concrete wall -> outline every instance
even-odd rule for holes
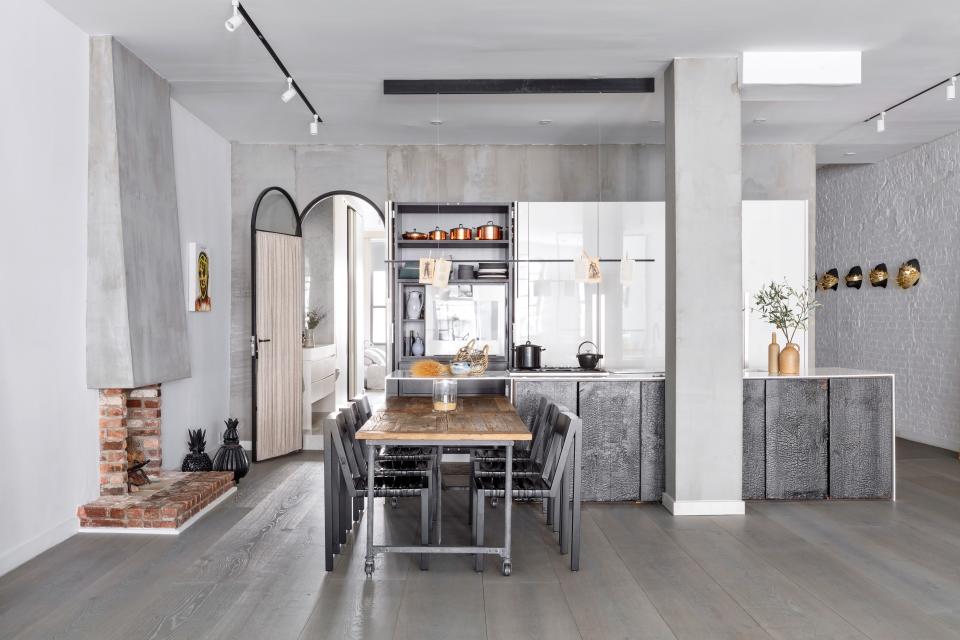
[[[187,325],[191,374],[189,378],[163,384],[163,467],[178,469],[187,450],[187,428],[204,428],[207,433],[208,451],[212,458],[224,429],[223,420],[229,416],[229,347],[231,294],[231,271],[230,144],[175,101],[171,105],[180,235],[184,263],[181,271],[185,290],[193,268],[188,263],[187,243],[200,242],[207,246],[211,260],[210,291],[212,311],[203,313],[187,312]]]
[[[76,506],[98,495],[97,393],[86,388],[85,342],[88,98],[88,37],[44,3],[30,0],[11,0],[6,6],[6,33],[0,41],[0,72],[15,94],[28,94],[30,98],[0,100],[0,122],[4,122],[0,155],[0,189],[4,195],[4,226],[0,238],[0,295],[4,310],[0,344],[0,484],[4,489],[0,533],[0,575],[73,534],[77,530]]]
[[[863,288],[821,292],[817,295],[824,307],[818,311],[817,366],[838,365],[893,372],[896,376],[896,421],[898,436],[956,450],[960,447],[960,257],[960,134],[954,134],[873,165],[824,167],[818,173],[817,272],[836,267],[842,276],[854,265],[860,265],[865,274],[879,262],[885,262],[892,275],[887,288],[874,288],[865,282]],[[918,286],[905,291],[895,285],[895,274],[900,264],[910,258],[918,258],[923,274]]]
[[[110,36],[91,37],[90,58],[89,222],[88,229],[87,380],[91,388],[120,387],[129,388],[186,377],[190,374],[176,199],[169,84]]]
[[[250,318],[250,217],[254,201],[262,189],[275,184],[289,190],[302,210],[315,197],[333,190],[349,190],[364,194],[380,206],[388,199],[399,201],[433,201],[437,199],[436,146],[243,145],[234,143],[232,157],[232,235],[231,412],[241,420],[241,437],[250,440],[251,362],[249,352]],[[665,197],[664,145],[602,145],[600,153],[602,189],[598,190],[598,152],[596,146],[453,145],[441,147],[440,199],[451,201],[597,201],[663,201]],[[790,199],[805,193],[813,201],[814,170],[812,145],[788,145],[790,150],[779,150],[777,145],[744,146],[744,161],[751,184],[743,188],[755,199]]]

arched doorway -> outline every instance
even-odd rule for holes
[[[350,190],[334,190],[315,197],[303,208],[300,217],[304,240],[304,313],[314,310],[322,318],[315,335],[319,344],[336,344],[338,365],[342,375],[336,385],[337,403],[368,391],[375,392],[382,390],[386,366],[387,289],[385,217],[382,208],[364,195]],[[327,407],[314,407],[319,412]]]

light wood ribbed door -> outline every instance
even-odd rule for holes
[[[303,271],[302,238],[297,236],[256,231],[256,336],[257,342],[256,381],[256,421],[255,460],[263,460],[303,449],[302,421],[302,359]]]

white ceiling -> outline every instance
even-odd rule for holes
[[[745,50],[863,50],[863,83],[852,87],[744,87],[743,138],[746,143],[805,142],[818,144],[818,162],[871,162],[960,129],[960,100],[947,104],[941,88],[889,114],[887,132],[881,136],[861,120],[960,70],[960,15],[954,0],[863,0],[780,2],[765,0],[492,0],[467,3],[445,0],[380,1],[376,0],[244,0],[244,5],[325,120],[318,138],[308,135],[309,112],[297,99],[285,105],[278,99],[286,83],[248,26],[229,34],[222,25],[230,13],[230,0],[47,0],[88,34],[113,34],[173,84],[175,98],[229,140],[248,142],[364,144],[420,144],[447,143],[559,144],[663,142],[661,74],[672,57],[735,55]],[[382,96],[382,79],[554,77],[598,77],[655,76],[658,92],[644,95],[440,96],[441,128],[429,125],[438,110],[435,96]]]

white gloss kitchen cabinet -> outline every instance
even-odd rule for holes
[[[601,366],[612,371],[663,372],[665,350],[665,204],[661,202],[522,202],[516,204],[516,269],[514,330],[515,344],[529,340],[546,348],[542,358],[544,366],[574,366],[578,345],[585,340],[594,341],[605,356]],[[753,294],[766,283],[783,280],[801,289],[810,279],[807,201],[743,201],[742,242],[744,337],[744,369],[766,370],[767,349],[772,328],[751,310]],[[573,259],[584,253],[610,261],[601,263],[602,283],[596,284],[577,283]],[[809,352],[807,332],[798,332],[796,341],[801,347],[803,370],[807,369]],[[704,264],[701,283],[709,288],[712,277],[709,264]],[[630,266],[628,278],[621,278],[625,259]],[[632,262],[640,257],[654,262]]]
[[[518,260],[516,271],[514,336],[517,344],[528,340],[546,347],[543,357],[544,366],[575,366],[578,345],[585,340],[594,341],[605,356],[603,366],[608,369],[662,371],[664,366],[665,272],[664,202],[522,202],[517,204],[515,249]],[[629,259],[631,280],[627,283],[621,281],[622,262],[601,262],[602,281],[599,285],[576,282],[574,263],[570,262],[584,251],[591,256],[612,260]],[[654,262],[632,262],[638,258],[651,258]]]

